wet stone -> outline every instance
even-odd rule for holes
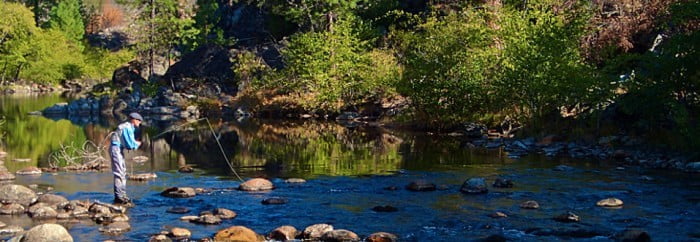
[[[603,199],[597,202],[596,205],[602,207],[620,207],[624,204],[622,200],[615,198],[605,198],[607,199]]]
[[[285,183],[305,183],[306,181],[306,180],[299,178],[290,178],[285,180]]]
[[[0,181],[5,181],[14,180],[16,178],[15,175],[7,171],[1,171],[0,174]]]
[[[268,234],[268,237],[271,239],[280,241],[293,240],[296,236],[298,232],[296,228],[292,226],[286,225],[285,226],[281,226],[275,229]]]
[[[149,242],[168,242],[173,241],[170,238],[165,235],[160,234],[152,236],[149,240]]]
[[[210,214],[206,214],[201,216],[194,220],[190,220],[190,222],[197,223],[197,224],[212,225],[219,224],[223,221],[218,217]]]
[[[436,189],[436,185],[425,180],[417,180],[412,182],[406,187],[408,190],[415,191],[435,191]]]
[[[303,238],[308,239],[317,239],[321,238],[321,236],[327,232],[332,231],[334,229],[332,225],[326,224],[316,224],[309,226],[304,229],[302,235]]]
[[[384,232],[377,232],[368,236],[365,240],[367,242],[397,242],[399,238],[395,235],[390,233]]]
[[[216,233],[214,237],[214,241],[248,241],[252,242],[259,241],[264,241],[264,238],[256,233],[252,230],[246,227],[242,226],[234,226],[221,230]]]
[[[16,203],[20,204],[24,206],[28,206],[36,201],[37,197],[36,193],[30,189],[21,185],[9,184],[7,185],[0,186],[0,202],[5,203],[3,204],[10,203]]]
[[[140,174],[135,174],[127,176],[128,180],[137,181],[144,181],[153,180],[157,178],[157,175],[154,173],[138,173]]]
[[[530,200],[531,201],[526,201],[520,204],[520,208],[527,209],[537,209],[541,206],[536,201]]]
[[[180,214],[185,214],[191,211],[189,210],[191,209],[184,207],[171,207],[166,210],[167,213]]]
[[[38,197],[37,202],[49,204],[49,205],[53,206],[64,203],[68,202],[68,200],[64,197],[59,195],[51,194],[43,194]]]
[[[279,197],[272,197],[264,199],[261,203],[264,205],[280,205],[285,204],[289,201],[287,199]]]
[[[515,185],[514,184],[511,180],[503,178],[498,178],[494,181],[493,186],[493,187],[498,188],[511,188]]]
[[[47,219],[56,218],[58,214],[53,208],[48,206],[44,206],[36,209],[31,212],[30,211],[30,216],[35,219]]]
[[[71,218],[71,214],[67,212],[61,212],[57,214],[56,218],[60,220],[66,220]]]
[[[244,191],[257,191],[270,190],[274,189],[274,185],[269,180],[261,178],[256,178],[249,180],[241,184],[240,184],[238,189]]]
[[[61,225],[48,223],[46,224],[38,225],[30,229],[25,233],[23,235],[21,241],[53,241],[72,242],[73,238],[65,228]]]
[[[376,206],[372,208],[373,211],[378,212],[394,212],[398,211],[398,208],[389,205],[385,205],[383,206]]]
[[[41,168],[40,170],[39,168],[32,166],[18,170],[16,173],[18,175],[38,175],[42,174]]]
[[[113,222],[115,223],[110,223],[109,225],[101,227],[99,230],[100,232],[111,235],[117,235],[131,230],[131,227],[129,223],[125,222]]]
[[[175,227],[177,228],[172,228],[170,231],[170,235],[175,238],[180,239],[187,238],[191,237],[191,232],[188,230],[184,228],[179,228]]]
[[[180,220],[185,221],[190,221],[190,222],[198,219],[199,217],[200,216],[196,216],[190,215],[191,216],[186,216],[180,217]]]
[[[24,231],[24,230],[22,227],[14,225],[8,225],[8,226],[1,228],[0,229],[0,235],[12,235],[20,233]]]
[[[16,203],[12,203],[10,204],[4,204],[1,206],[0,207],[0,214],[5,215],[16,215],[23,214],[25,213],[25,209],[24,206],[21,205]]]
[[[236,217],[237,216],[236,212],[233,211],[228,209],[222,208],[218,208],[213,211],[213,214],[221,219],[232,219]]]
[[[179,198],[186,198],[193,197],[197,194],[196,193],[194,189],[190,187],[171,187],[162,192],[161,195],[166,197]]]
[[[186,165],[184,166],[182,166],[178,168],[178,172],[183,173],[190,173],[194,172],[194,168],[192,166]]]
[[[574,222],[580,222],[580,217],[577,215],[569,211],[567,212],[559,215],[555,217],[554,218],[555,221],[567,223]]]
[[[508,215],[502,212],[495,212],[491,214],[489,214],[489,217],[494,218],[507,218],[508,216]]]
[[[618,241],[627,241],[642,242],[646,242],[651,241],[651,237],[650,236],[646,231],[637,229],[627,229],[615,235],[615,239]]]
[[[488,192],[488,189],[484,178],[471,178],[467,180],[466,180],[462,186],[460,190],[464,193],[469,194],[483,194]]]
[[[328,231],[321,236],[321,240],[327,242],[349,242],[360,241],[360,239],[358,235],[351,231],[343,229],[340,229],[336,230]]]

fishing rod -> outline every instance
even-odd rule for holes
[[[197,123],[203,120],[206,120],[208,127],[213,135],[218,146],[226,162],[226,163],[237,178],[242,182],[244,182],[244,181],[239,175],[236,171],[225,153],[222,145],[220,142],[219,137],[214,130],[208,118],[205,117],[179,125],[173,127],[161,133],[160,133],[150,139],[155,139],[165,134],[175,130],[182,127],[196,123]]]

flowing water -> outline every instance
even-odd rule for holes
[[[622,169],[612,161],[553,158],[531,155],[514,161],[501,151],[469,148],[463,138],[386,130],[382,128],[339,124],[334,122],[241,120],[237,121],[211,121],[226,154],[242,177],[267,177],[278,187],[273,191],[252,193],[234,190],[240,183],[232,173],[205,122],[186,126],[176,131],[158,135],[169,127],[166,123],[148,122],[142,133],[145,147],[126,156],[146,155],[150,161],[140,164],[129,162],[127,168],[133,172],[155,172],[159,177],[152,182],[128,182],[128,192],[138,205],[128,212],[132,230],[119,236],[103,235],[92,221],[64,224],[77,241],[125,240],[145,241],[153,234],[174,227],[184,227],[193,232],[193,238],[211,237],[217,230],[234,225],[244,225],[263,235],[281,225],[294,225],[298,230],[315,223],[325,223],[355,232],[362,237],[380,231],[395,233],[404,241],[469,241],[496,234],[515,240],[584,240],[607,241],[615,234],[629,228],[646,230],[654,240],[692,241],[700,239],[700,179],[694,174],[629,167]],[[87,141],[98,143],[118,124],[113,120],[84,119],[56,120],[26,114],[67,99],[56,95],[40,96],[0,96],[0,115],[5,117],[3,149],[8,152],[5,164],[12,172],[27,166],[45,166],[49,164],[49,155],[64,145],[80,145]],[[94,199],[111,202],[112,177],[109,171],[101,172],[43,174],[39,176],[18,176],[14,183],[26,185],[37,184],[40,192],[52,186],[54,192],[72,199]],[[237,211],[238,217],[218,225],[205,226],[179,221],[181,215],[165,213],[172,206],[189,207],[191,215],[221,207]],[[468,195],[458,192],[462,182],[471,177],[484,177],[490,185],[497,176],[514,180],[515,188],[490,188],[486,195]],[[159,193],[170,186],[186,186],[212,189],[211,193],[200,194],[193,198],[177,199],[161,197]],[[431,192],[412,192],[404,188],[410,181],[425,179],[444,188]],[[0,222],[19,225],[27,229],[38,222],[24,216],[0,216]],[[626,203],[621,209],[607,209],[594,206],[597,200],[616,196]],[[581,217],[581,223],[558,223],[551,218],[570,210]],[[261,205],[262,199],[274,196],[287,198],[289,202],[283,205]],[[542,208],[535,210],[520,209],[519,204],[528,200],[537,200]],[[379,205],[389,205],[399,209],[395,212],[375,212],[370,209]],[[195,166],[196,172],[187,174],[178,173],[177,168],[183,165]],[[306,183],[298,184],[284,183],[284,178],[306,178]],[[508,218],[493,219],[487,215],[497,211],[508,214]],[[567,171],[556,171],[551,168],[564,164],[574,168]],[[399,190],[384,189],[393,186]]]

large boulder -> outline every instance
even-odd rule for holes
[[[133,83],[144,83],[147,81],[143,77],[129,66],[124,66],[114,70],[112,78],[112,82],[116,87],[120,88],[129,87]]]
[[[37,196],[35,192],[25,186],[13,184],[6,185],[0,186],[0,202],[5,204],[10,203],[16,203],[25,206],[25,207],[33,203],[37,200]]]
[[[312,240],[321,238],[321,236],[327,232],[332,231],[334,230],[333,226],[328,224],[315,224],[307,227],[303,230],[302,236],[305,240],[306,239]]]
[[[160,194],[163,196],[177,198],[184,198],[193,197],[197,194],[196,193],[194,189],[190,187],[172,187],[167,189]]]
[[[246,227],[242,226],[233,226],[219,231],[215,234],[214,239],[216,241],[264,241],[263,237],[252,230]]]
[[[390,233],[382,232],[377,232],[368,236],[365,240],[367,242],[394,242],[398,241],[398,237],[395,235]]]
[[[271,239],[281,241],[293,240],[296,236],[298,232],[296,228],[292,226],[288,225],[286,225],[277,228],[270,232],[268,236]]]
[[[471,178],[467,180],[466,180],[462,186],[460,190],[464,193],[469,194],[480,194],[487,193],[488,189],[484,178]]]
[[[63,226],[56,224],[49,223],[36,226],[25,232],[18,241],[46,242],[72,242],[73,238]]]
[[[321,236],[321,240],[323,241],[330,242],[350,242],[357,241],[359,242],[360,240],[359,236],[355,233],[351,231],[343,229],[340,229],[336,230],[328,231]]]
[[[231,60],[233,57],[229,50],[218,45],[205,45],[183,56],[180,61],[170,67],[161,80],[165,86],[172,86],[176,92],[181,92],[203,96],[212,97],[216,97],[222,92],[230,94],[235,94],[237,86],[232,68],[233,64]]]
[[[274,185],[269,180],[261,178],[256,178],[249,180],[241,184],[240,184],[238,189],[244,191],[258,191],[269,190],[274,189]]]
[[[54,206],[67,202],[69,201],[64,197],[59,195],[51,194],[43,194],[38,197],[37,202],[42,203],[49,204],[47,205]]]

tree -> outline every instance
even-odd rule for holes
[[[8,74],[13,75],[16,80],[28,61],[28,57],[31,55],[32,45],[32,37],[41,31],[35,25],[32,12],[21,4],[4,2],[0,2],[0,17],[0,63],[2,70],[1,79],[3,84]]]
[[[343,16],[352,12],[357,7],[360,0],[301,0],[297,1],[277,0],[273,0],[266,4],[271,7],[273,13],[283,16],[288,20],[295,23],[300,27],[312,31],[318,31],[332,28],[335,21]]]
[[[60,30],[64,34],[66,38],[77,43],[81,43],[85,32],[85,25],[83,21],[83,17],[81,14],[81,4],[79,0],[63,0],[51,9],[50,15],[50,19],[48,23],[49,27]]]

